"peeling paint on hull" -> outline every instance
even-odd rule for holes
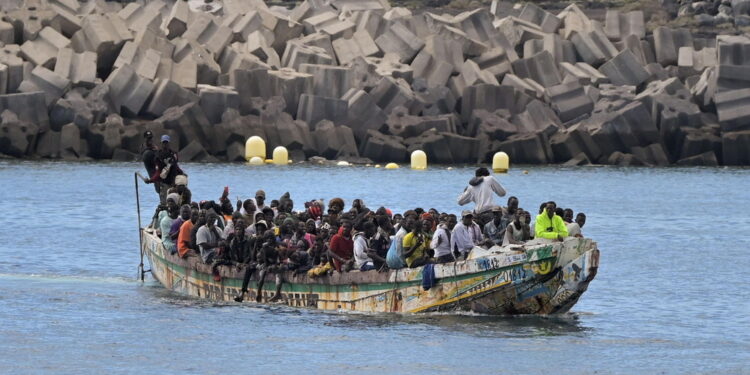
[[[422,288],[422,268],[394,270],[381,273],[374,271],[362,272],[356,271],[315,278],[285,272],[283,278],[281,303],[291,306],[332,310],[411,313],[445,311],[468,311],[496,315],[519,314],[551,314],[569,312],[596,274],[599,263],[599,251],[595,242],[589,239],[571,238],[561,243],[527,246],[522,251],[506,252],[491,252],[479,258],[434,266],[437,284],[427,291]],[[220,266],[221,282],[214,281],[210,268],[195,257],[186,260],[166,253],[158,237],[147,231],[143,231],[143,251],[151,266],[152,275],[166,288],[185,295],[220,301],[232,301],[240,292],[244,269],[233,266]],[[273,295],[275,288],[274,275],[268,275],[261,292],[265,301]],[[251,280],[246,300],[254,301],[257,294],[257,273]]]

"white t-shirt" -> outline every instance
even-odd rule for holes
[[[363,233],[357,233],[354,238],[353,249],[355,261],[355,265],[357,269],[360,269],[363,265],[368,263],[373,264],[372,259],[368,256],[366,252],[369,247]]]
[[[204,262],[206,262],[211,255],[215,253],[216,248],[210,248],[202,246],[201,244],[217,243],[222,237],[222,230],[215,225],[214,230],[210,230],[207,225],[203,225],[203,226],[199,228],[196,234],[196,241],[200,248],[200,252]]]
[[[566,223],[566,227],[568,232],[568,237],[573,237],[577,235],[581,235],[581,229],[579,225],[575,222],[570,222],[572,223]]]

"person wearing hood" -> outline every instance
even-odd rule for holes
[[[562,218],[555,213],[556,209],[556,203],[551,201],[547,203],[547,205],[543,212],[537,216],[535,227],[535,238],[539,239],[542,238],[550,241],[563,241],[568,235],[567,228]]]
[[[500,197],[505,196],[506,191],[500,183],[494,177],[490,175],[489,170],[483,166],[475,171],[475,177],[470,180],[469,184],[458,198],[458,205],[465,205],[471,202],[475,202],[474,212],[483,225],[486,221],[482,220],[487,212],[490,214],[488,220],[492,217],[491,211],[495,204],[493,195],[495,194]]]

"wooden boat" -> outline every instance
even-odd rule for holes
[[[347,311],[414,313],[444,311],[470,311],[486,314],[551,314],[567,312],[575,304],[597,272],[599,261],[599,251],[595,242],[586,238],[570,238],[562,242],[522,246],[509,249],[494,247],[489,250],[475,248],[472,259],[433,266],[436,283],[426,291],[422,284],[423,268],[393,270],[386,272],[369,271],[365,272],[354,271],[313,278],[304,274],[296,275],[291,272],[283,274],[280,302],[288,306]],[[166,288],[182,294],[219,301],[232,301],[240,292],[245,270],[241,266],[220,266],[221,282],[214,281],[210,266],[205,264],[197,257],[182,259],[165,251],[159,238],[148,228],[142,231],[142,252],[150,263],[152,275]],[[265,302],[275,293],[274,275],[268,275],[261,291],[257,291],[258,277],[257,272],[250,283],[246,301],[254,301],[259,292]]]

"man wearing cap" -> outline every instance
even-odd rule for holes
[[[188,180],[186,175],[179,174],[175,177],[174,182],[174,186],[167,191],[167,195],[173,193],[180,195],[180,200],[179,205],[187,205],[191,204],[192,200],[192,196],[191,191],[187,188]]]
[[[264,211],[262,210],[268,206],[266,204],[265,206],[266,193],[262,190],[258,190],[256,193],[255,200],[255,204],[257,212],[259,212]]]
[[[505,230],[508,224],[508,223],[504,218],[503,210],[501,206],[496,206],[492,208],[493,220],[490,220],[484,227],[484,233],[488,239],[495,245],[501,245],[505,234]]]
[[[480,227],[473,220],[475,215],[470,211],[465,209],[462,213],[462,220],[454,227],[451,239],[451,248],[457,260],[461,255],[466,259],[473,247],[478,245],[484,241]]]
[[[165,203],[168,189],[175,185],[175,178],[179,175],[185,175],[178,165],[178,158],[177,153],[170,149],[170,136],[165,134],[161,136],[162,148],[157,152],[154,163],[155,167],[154,172],[146,182],[160,183],[162,185],[159,190],[161,203]]]

